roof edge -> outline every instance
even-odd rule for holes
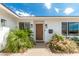
[[[19,16],[14,13],[9,9],[1,3],[0,2],[0,6],[6,11],[10,14],[11,14],[17,18],[19,18]]]

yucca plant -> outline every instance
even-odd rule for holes
[[[31,33],[33,32],[27,32],[32,30],[28,29],[24,30],[17,29],[12,31],[11,31],[8,36],[7,41],[7,43],[5,49],[2,51],[7,52],[15,52],[13,53],[17,52],[21,52],[29,48],[31,48],[35,45],[34,44],[32,39],[34,38],[31,38]]]

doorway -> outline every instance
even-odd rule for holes
[[[36,41],[43,41],[43,24],[36,24]]]

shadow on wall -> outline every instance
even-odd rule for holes
[[[0,51],[4,48],[6,43],[6,39],[10,30],[10,28],[6,27],[0,27]]]

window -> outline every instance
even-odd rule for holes
[[[78,26],[79,23],[77,22],[69,22],[68,25],[68,34],[71,35],[78,35],[78,29],[79,31]]]
[[[19,28],[22,29],[24,29],[24,23],[22,22],[19,23]]]
[[[26,28],[30,28],[30,23],[29,22],[25,22],[24,26],[25,25],[24,27]]]
[[[4,26],[6,25],[6,20],[5,19],[1,19],[1,25]]]
[[[67,22],[63,22],[62,25],[62,33],[63,35],[67,35]]]
[[[65,35],[79,35],[79,22],[62,22],[62,34]]]
[[[28,22],[20,22],[19,25],[20,30],[21,29],[25,29],[30,28],[30,23]]]

